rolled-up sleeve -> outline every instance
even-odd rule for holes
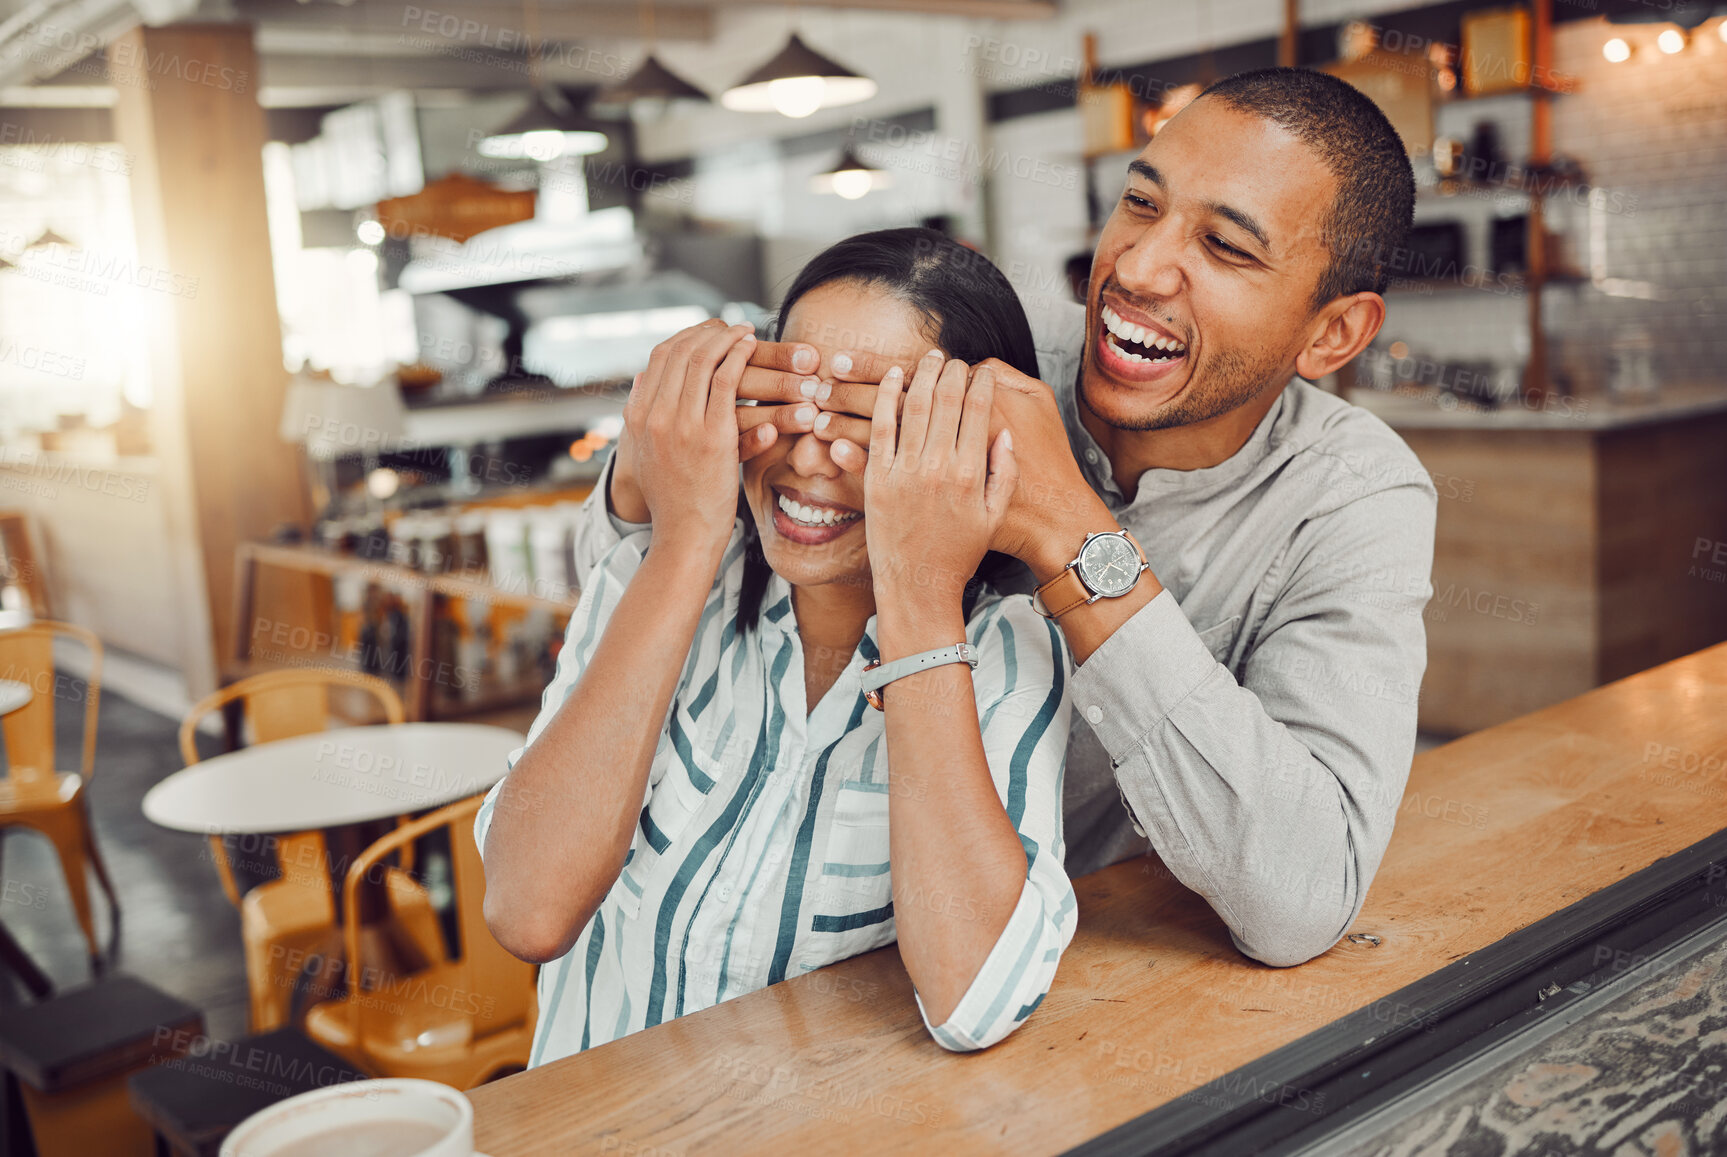
[[[490,789],[475,817],[474,837],[483,859],[486,839],[498,799],[508,773],[548,725],[576,685],[593,654],[629,582],[639,568],[650,538],[646,530],[620,539],[614,539],[591,570],[569,620],[553,678],[542,694],[541,706],[523,745],[511,752],[506,759],[506,776]]]
[[[573,531],[573,555],[577,576],[586,576],[613,547],[631,535],[648,531],[651,524],[627,522],[611,512],[608,499],[609,486],[616,454],[609,456],[592,491],[582,504]]]
[[[986,1048],[1007,1036],[1030,1016],[1050,989],[1061,955],[1075,933],[1076,897],[1063,865],[1062,780],[1069,730],[1071,657],[1061,632],[1033,611],[1028,597],[1015,594],[974,619],[967,636],[980,653],[974,688],[985,755],[1000,798],[1027,854],[1027,873],[1016,907],[970,986],[945,1022],[931,1025],[919,997],[918,1006],[933,1040],[951,1051]]]
[[[1167,589],[1118,629],[1074,674],[1074,702],[1109,753],[1127,807],[1175,876],[1206,899],[1226,922],[1240,951],[1270,965],[1298,964],[1330,948],[1354,920],[1390,838],[1414,749],[1418,692],[1425,664],[1424,608],[1429,597],[1436,499],[1430,487],[1408,485],[1378,491],[1311,519],[1295,535],[1278,566],[1281,587],[1237,675],[1214,658]]]

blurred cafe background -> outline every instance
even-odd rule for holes
[[[990,255],[1030,303],[1075,299],[1129,159],[1210,80],[1277,62],[1331,70],[1372,95],[1405,138],[1420,184],[1416,229],[1398,257],[1385,328],[1358,361],[1321,385],[1384,417],[1413,447],[1441,496],[1421,719],[1425,743],[1474,732],[1727,638],[1727,7],[1712,0],[1226,0],[805,0],[797,4],[708,0],[0,0],[0,674],[35,691],[5,722],[10,775],[46,740],[58,836],[32,818],[24,789],[0,796],[5,888],[0,1016],[121,969],[144,987],[77,1022],[92,1042],[151,999],[150,1023],[229,1037],[293,1027],[361,1073],[395,1075],[364,1043],[319,1026],[298,967],[349,922],[322,874],[335,838],[296,881],[275,829],[145,793],[200,758],[324,727],[439,724],[526,731],[580,590],[570,553],[571,518],[615,445],[629,381],[657,341],[705,317],[766,326],[791,275],[816,251],[859,230],[924,223]],[[396,907],[417,912],[424,956],[475,902],[451,839],[417,831]],[[53,1149],[52,1067],[20,1083],[44,1153]],[[479,1056],[474,1024],[417,1027],[423,1051]],[[7,1038],[0,1057],[21,1073],[43,1042]],[[507,1049],[495,1068],[437,1069],[456,1084],[521,1065]],[[90,1056],[140,1056],[103,1037]],[[461,796],[421,796],[403,817]]]

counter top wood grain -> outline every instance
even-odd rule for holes
[[[982,1054],[947,1054],[927,1038],[893,947],[858,957],[476,1090],[476,1147],[493,1157],[535,1153],[611,1153],[639,1157],[693,1153],[1057,1153],[1190,1091],[1351,1011],[1369,1007],[1395,1025],[1417,1014],[1385,998],[1429,973],[1727,827],[1727,645],[1718,646],[1427,752],[1416,759],[1392,843],[1359,919],[1336,948],[1292,970],[1264,967],[1238,954],[1217,916],[1152,858],[1125,862],[1076,881],[1081,922],[1047,999],[1021,1030]],[[1272,888],[1326,887],[1326,881],[1267,880]]]

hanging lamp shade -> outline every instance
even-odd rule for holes
[[[872,79],[858,74],[809,48],[795,33],[780,53],[721,95],[720,103],[730,110],[756,112],[776,111],[789,117],[802,118],[822,108],[852,104],[869,99],[877,93],[877,85]]]
[[[562,156],[586,156],[604,151],[609,142],[607,135],[595,126],[579,118],[567,100],[553,88],[539,90],[523,112],[480,142],[479,151],[483,156],[513,159],[524,158],[547,163]]]
[[[650,53],[636,72],[626,79],[597,93],[594,99],[607,104],[625,104],[640,100],[668,100],[681,99],[705,102],[710,100],[706,93],[669,70]]]
[[[833,168],[812,176],[810,183],[811,192],[835,194],[849,200],[857,200],[873,190],[892,186],[892,173],[873,167],[862,161],[848,143],[838,162]]]

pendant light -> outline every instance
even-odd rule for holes
[[[867,164],[859,158],[849,143],[843,151],[839,162],[832,168],[812,177],[810,183],[811,192],[837,195],[848,200],[857,200],[874,190],[892,186],[892,174]]]
[[[606,134],[590,124],[581,122],[567,98],[556,87],[543,84],[540,78],[540,38],[538,28],[538,10],[536,0],[525,0],[524,11],[529,81],[535,93],[527,108],[510,122],[480,141],[478,150],[482,156],[511,159],[525,158],[544,163],[566,156],[588,156],[604,151],[609,143]]]
[[[626,104],[641,100],[658,100],[667,101],[677,99],[708,102],[710,98],[701,90],[670,71],[650,53],[636,72],[626,79],[597,93],[594,100],[609,104]]]
[[[720,103],[729,110],[755,112],[776,111],[788,117],[798,118],[807,117],[819,109],[847,105],[870,99],[878,90],[875,82],[812,50],[794,33],[786,46],[780,53],[720,96]]]
[[[595,100],[609,105],[632,104],[637,101],[669,101],[678,99],[707,102],[709,98],[706,93],[670,71],[652,53],[655,45],[652,0],[643,0],[642,9],[643,38],[646,54],[642,65],[628,78],[597,93]]]
[[[527,108],[509,123],[481,140],[477,149],[482,156],[512,159],[525,158],[544,163],[566,156],[585,156],[603,152],[610,143],[605,133],[579,120],[574,109],[560,91],[553,87],[546,87],[537,92]]]

